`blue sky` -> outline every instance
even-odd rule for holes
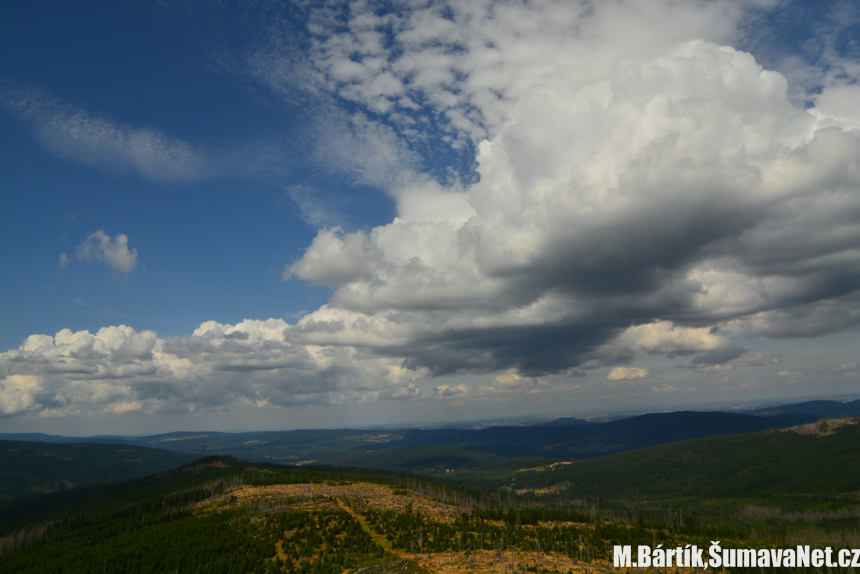
[[[860,10],[851,1],[572,2],[534,2],[99,2],[6,2],[2,8],[2,67],[0,73],[2,264],[0,290],[0,430],[75,434],[339,426],[708,406],[858,394],[860,343]]]

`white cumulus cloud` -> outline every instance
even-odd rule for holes
[[[339,404],[346,401],[408,399],[420,395],[415,383],[426,374],[403,368],[399,361],[374,356],[359,349],[339,346],[297,345],[288,342],[291,326],[279,318],[265,321],[246,320],[236,325],[205,322],[189,337],[159,338],[154,331],[137,331],[128,326],[104,327],[97,332],[62,330],[54,336],[33,334],[18,348],[0,354],[0,397],[4,416],[34,411],[59,415],[95,413],[214,411],[251,405]]]
[[[860,133],[849,124],[823,123],[816,111],[795,108],[787,99],[785,77],[762,68],[749,53],[693,40],[655,57],[622,57],[608,63],[603,79],[574,89],[568,81],[539,82],[517,100],[493,137],[480,143],[476,156],[481,180],[457,191],[473,210],[460,217],[422,219],[412,213],[366,232],[321,231],[302,258],[288,266],[285,275],[337,287],[327,307],[304,318],[303,329],[319,323],[342,326],[327,339],[316,329],[320,341],[364,337],[380,351],[441,373],[475,369],[517,369],[527,375],[562,371],[598,358],[605,363],[626,362],[638,351],[673,356],[695,354],[695,364],[722,364],[745,352],[716,329],[734,333],[739,322],[756,319],[774,336],[791,335],[770,318],[776,312],[789,318],[852,307],[860,281],[860,226],[852,215],[858,208]],[[399,196],[421,195],[422,191],[407,188]],[[842,314],[841,329],[856,313]]]
[[[112,268],[126,276],[133,271],[137,264],[137,250],[128,248],[128,237],[124,234],[119,234],[112,238],[101,230],[91,234],[77,247],[76,254],[78,259],[84,261],[99,260],[104,262]],[[68,264],[68,258],[62,253],[61,258],[61,266]]]
[[[542,391],[544,375],[610,366],[609,380],[649,378],[649,370],[628,366],[639,352],[685,358],[692,368],[710,372],[763,362],[740,347],[745,337],[815,337],[860,327],[860,143],[854,84],[831,76],[802,105],[785,75],[763,67],[752,54],[732,47],[743,21],[769,2],[644,0],[585,3],[539,0],[532,2],[390,3],[362,2],[301,8],[306,19],[297,42],[295,25],[267,25],[231,66],[288,99],[299,92],[318,103],[309,155],[356,184],[381,187],[396,204],[397,216],[385,225],[355,231],[339,227],[299,188],[292,192],[306,220],[320,229],[301,257],[285,263],[283,278],[332,286],[332,299],[291,326],[278,319],[223,325],[209,321],[188,337],[163,338],[124,327],[32,337],[0,358],[9,411],[67,413],[94,408],[110,410],[221,409],[244,404],[281,405],[421,397],[417,382],[426,377],[467,373],[496,376],[485,386],[437,385],[438,397]],[[6,87],[3,105],[28,119],[55,150],[100,165],[110,160],[155,178],[193,177],[203,161],[195,149],[161,134],[107,122],[37,94],[31,100]],[[134,268],[136,255],[122,235],[112,239],[100,231],[86,240],[83,251],[125,273]],[[844,57],[838,68],[853,77]]]

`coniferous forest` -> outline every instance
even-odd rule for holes
[[[613,546],[631,545],[635,561],[637,545],[667,548],[708,548],[716,539],[726,549],[777,549],[803,545],[859,548],[857,500],[848,471],[821,476],[808,508],[793,514],[766,504],[781,500],[758,492],[761,506],[722,506],[722,514],[704,503],[677,509],[641,498],[609,497],[613,474],[607,473],[603,497],[572,498],[572,489],[517,492],[510,488],[489,488],[402,474],[382,474],[356,469],[293,467],[244,463],[231,457],[210,457],[168,472],[121,484],[77,489],[0,503],[0,571],[7,573],[288,573],[292,574],[499,573],[566,574],[631,570],[613,567]],[[855,427],[836,432],[836,445],[851,454]],[[537,474],[552,479],[551,468],[525,470],[534,484]],[[794,567],[760,566],[762,572],[799,571]],[[732,560],[720,569],[731,572],[745,570]],[[703,449],[698,443],[678,443],[680,449]],[[855,572],[851,568],[833,567],[830,572]],[[675,569],[658,563],[656,571]],[[567,480],[574,470],[564,466]]]

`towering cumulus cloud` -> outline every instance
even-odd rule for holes
[[[409,216],[370,231],[343,235],[326,229],[287,271],[301,278],[338,287],[328,306],[302,319],[298,327],[316,342],[365,345],[436,373],[515,368],[534,375],[556,372],[592,362],[619,360],[634,349],[666,354],[709,353],[713,361],[734,359],[743,351],[719,336],[700,334],[713,326],[778,336],[854,328],[858,322],[856,291],[860,282],[859,165],[860,135],[849,119],[788,104],[785,77],[762,68],[749,53],[691,40],[656,58],[620,58],[611,63],[604,79],[572,90],[564,78],[542,82],[520,98],[496,136],[477,145],[479,180],[459,195],[475,212],[466,221]],[[633,338],[648,339],[644,325],[669,321],[675,342],[634,343]]]
[[[207,321],[189,337],[167,338],[123,327],[28,338],[19,349],[0,354],[2,414],[197,410],[251,406],[442,397],[475,398],[501,393],[543,393],[555,373],[583,378],[592,368],[604,368],[601,384],[630,384],[653,377],[651,370],[629,364],[639,354],[680,358],[699,371],[742,362],[744,337],[808,337],[858,329],[860,317],[860,89],[848,76],[819,85],[806,105],[793,103],[786,76],[763,68],[752,55],[729,46],[745,9],[737,2],[620,2],[468,2],[454,8],[433,3],[391,12],[361,2],[309,14],[305,60],[281,53],[276,31],[270,45],[248,49],[245,74],[275,90],[312,89],[339,105],[358,141],[383,143],[352,148],[332,144],[335,165],[350,148],[347,169],[364,170],[361,177],[384,187],[397,205],[397,217],[388,224],[357,231],[322,226],[300,259],[285,264],[284,279],[332,286],[330,301],[291,325],[280,319],[225,325]],[[446,172],[415,158],[428,146],[444,146],[462,160]],[[453,374],[482,376],[443,384],[421,381]],[[401,166],[385,162],[390,158],[412,158]]]

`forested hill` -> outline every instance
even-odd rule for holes
[[[373,574],[488,574],[499,571],[582,574],[624,571],[612,568],[612,547],[619,544],[707,548],[712,540],[721,540],[724,548],[785,548],[801,543],[842,548],[857,538],[858,420],[819,422],[800,429],[698,439],[587,460],[515,469],[516,479],[491,490],[409,476],[330,468],[302,468],[244,463],[231,457],[209,457],[164,473],[116,485],[77,489],[0,503],[0,572],[25,574],[42,572],[136,574],[155,572],[326,574],[358,573]],[[774,574],[793,572],[793,568],[766,568]],[[847,574],[854,571],[847,567],[831,571]],[[728,574],[745,571],[729,567]]]
[[[717,436],[654,446],[604,457],[538,466],[527,461],[509,461],[452,474],[452,479],[490,488],[554,492],[556,498],[598,497],[603,500],[618,498],[643,499],[677,507],[711,507],[720,500],[741,508],[747,503],[800,511],[851,508],[850,516],[860,516],[855,505],[860,487],[860,419],[845,418],[821,421],[786,430],[773,430],[750,434]]]
[[[0,441],[0,500],[89,486],[122,482],[162,472],[185,464],[195,459],[193,455],[131,445],[81,443],[65,444],[49,444],[38,442]]]

